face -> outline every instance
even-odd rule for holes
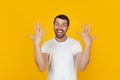
[[[54,29],[56,37],[59,38],[59,39],[64,37],[65,36],[68,29],[67,20],[62,19],[58,18],[56,18],[54,25]]]

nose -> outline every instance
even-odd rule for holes
[[[62,25],[61,24],[58,28],[58,29],[62,29]]]

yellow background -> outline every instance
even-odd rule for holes
[[[91,57],[90,62],[85,72],[82,72],[78,71],[78,80],[120,80],[119,71],[120,73],[120,35],[119,37],[120,31],[120,1],[118,0],[2,0],[4,1],[0,1],[0,80],[46,80],[47,78],[47,69],[45,72],[41,73],[39,72],[37,67],[34,61],[34,55],[33,44],[29,37],[28,36],[29,33],[33,35],[34,33],[33,27],[33,23],[36,22],[40,21],[44,29],[48,31],[45,35],[43,39],[42,44],[46,41],[54,36],[53,27],[53,20],[55,16],[62,13],[67,15],[70,19],[70,28],[67,34],[72,37],[80,41],[84,48],[84,45],[82,40],[77,34],[77,32],[82,32],[81,28],[84,24],[88,23],[88,24],[92,23],[93,25],[92,29],[91,34],[92,35],[96,36],[96,41],[95,39],[92,46]]]

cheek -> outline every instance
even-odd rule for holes
[[[55,31],[57,28],[58,30],[58,26],[54,26]]]
[[[55,30],[58,28],[54,27],[54,31]]]
[[[68,27],[64,27],[63,30],[66,31],[68,30]]]

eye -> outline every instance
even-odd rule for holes
[[[67,24],[64,24],[61,26],[66,27],[67,27]]]
[[[55,26],[59,26],[59,24],[57,23],[55,23]]]

